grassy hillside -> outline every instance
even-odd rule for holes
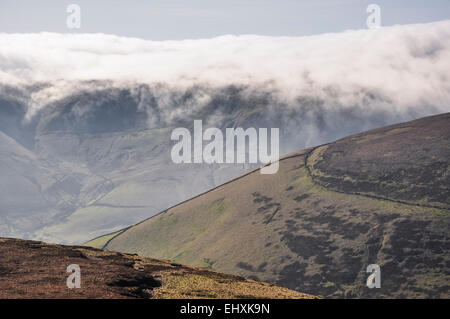
[[[95,238],[85,243],[84,246],[96,248],[101,249],[103,249],[111,239],[115,237],[127,229],[123,229],[121,230]]]
[[[290,154],[281,159],[279,173],[272,175],[263,175],[257,170],[142,222],[109,239],[107,249],[172,260],[178,262],[275,283],[296,290],[327,297],[450,297],[450,272],[449,235],[450,213],[448,209],[449,187],[448,166],[450,155],[450,114],[444,114],[352,136],[327,145]],[[382,273],[382,289],[367,289],[366,284],[366,266],[374,263],[380,265]]]
[[[236,276],[223,274],[200,268],[182,266],[172,262],[100,250],[87,247],[54,245],[41,242],[12,239],[0,238],[0,298],[302,298],[317,298],[312,296],[270,284],[251,280]],[[80,266],[81,272],[81,289],[67,289],[66,280],[69,275],[66,271],[66,267],[71,264],[76,264]]]

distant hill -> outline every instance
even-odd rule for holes
[[[51,100],[40,101],[36,109],[32,98],[47,85],[42,84],[25,88],[0,85],[0,175],[4,177],[0,190],[0,236],[67,244],[79,244],[99,235],[117,231],[151,216],[166,208],[204,192],[244,173],[257,165],[248,163],[196,164],[174,164],[171,157],[171,150],[175,142],[170,139],[172,131],[179,126],[193,131],[194,120],[202,120],[205,127],[216,127],[223,130],[232,127],[280,128],[280,154],[302,149],[307,145],[320,144],[365,130],[439,112],[439,108],[425,107],[417,110],[410,108],[399,110],[374,107],[369,111],[361,106],[351,104],[331,107],[319,99],[301,98],[289,103],[263,87],[256,90],[240,85],[227,85],[214,89],[204,85],[183,88],[136,83],[125,86],[115,85],[109,81],[82,81],[66,91],[59,88],[53,89],[60,94],[44,93]]]
[[[184,266],[170,262],[114,252],[109,252],[87,247],[54,245],[41,242],[15,239],[0,238],[0,298],[303,298],[316,298],[316,297],[266,283],[250,280],[236,276],[223,274],[204,269]],[[77,289],[68,289],[66,281],[70,273],[66,273],[66,268],[71,264],[79,265],[81,272],[81,287]]]
[[[117,233],[98,238],[90,244],[107,249],[172,260],[178,262],[275,283],[292,289],[326,297],[388,297],[393,298],[450,297],[450,240],[449,236],[450,212],[450,183],[449,170],[450,148],[450,112],[396,125],[389,126],[348,137],[329,144],[289,154],[280,159],[279,173],[272,175],[262,175],[256,170],[192,199],[175,206],[158,215]],[[366,266],[377,263],[381,268],[381,289],[367,289],[366,284]]]

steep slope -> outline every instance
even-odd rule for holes
[[[256,278],[308,293],[330,297],[450,297],[449,211],[447,201],[450,196],[448,169],[450,154],[450,114],[448,113],[351,136],[327,145],[290,154],[281,158],[279,173],[272,175],[262,175],[256,170],[193,199],[187,201],[104,240],[98,238],[96,243],[105,243],[108,249],[167,259],[192,265],[208,267],[218,271]],[[367,277],[366,268],[369,264],[379,264],[382,272],[382,289],[367,289],[365,282]],[[360,168],[369,178],[362,191],[353,174]],[[389,193],[375,181],[382,177],[389,186]],[[416,172],[435,177],[424,180],[417,177]],[[350,179],[346,175],[353,177],[349,188],[339,188]],[[342,150],[344,155],[332,155]],[[403,170],[406,174],[397,174],[398,170]]]
[[[147,258],[113,252],[108,252],[86,247],[54,245],[41,242],[12,239],[0,238],[0,298],[303,298],[316,298],[312,296],[284,288],[231,275],[227,275],[203,269],[184,266],[166,261]],[[81,277],[79,289],[67,289],[66,281],[70,273],[66,273],[66,267],[74,263],[80,267]]]
[[[53,102],[35,115],[29,124],[25,119],[27,106],[18,102],[26,97],[7,100],[0,98],[0,171],[4,177],[8,176],[7,183],[3,184],[0,196],[2,203],[0,210],[0,234],[4,236],[43,240],[62,243],[81,243],[92,237],[122,228],[130,223],[136,222],[171,205],[202,192],[244,172],[249,166],[245,164],[208,166],[176,165],[171,161],[170,154],[172,143],[170,137],[173,127],[159,123],[150,127],[146,111],[138,108],[139,102],[130,97],[130,90],[108,88],[103,90],[77,93]],[[183,125],[193,125],[189,119]],[[186,186],[194,181],[194,185]]]
[[[80,172],[74,170],[62,172],[60,168],[52,163],[38,158],[34,154],[7,135],[0,131],[0,173],[2,180],[0,187],[0,232],[15,235],[28,236],[38,228],[50,223],[59,221],[71,210],[74,200],[73,191],[79,187]]]

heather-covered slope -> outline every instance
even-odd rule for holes
[[[448,209],[449,187],[448,177],[450,125],[450,117],[447,113],[352,136],[327,145],[290,154],[281,159],[279,173],[272,175],[263,175],[257,170],[142,222],[106,240],[96,239],[109,249],[166,259],[276,283],[292,289],[326,297],[450,297],[449,287],[450,277],[449,233],[450,213]],[[369,264],[379,264],[382,272],[382,289],[367,289],[365,282],[367,277],[366,268]],[[355,172],[368,176],[368,181],[361,188]],[[418,176],[434,176],[423,180]]]
[[[0,238],[0,298],[315,298],[315,297],[273,285],[193,267],[188,267],[166,261],[147,258],[113,252],[107,252],[88,247],[53,245],[41,242],[12,239]],[[65,283],[70,273],[66,273],[66,267],[72,264],[79,265],[81,274],[80,289],[69,289]]]
[[[347,193],[357,193],[426,206],[440,207],[450,209],[450,171],[449,167],[450,149],[450,113],[428,117],[414,121],[373,130],[365,133],[358,134],[318,148],[314,152],[309,158],[308,164],[315,181],[329,189]]]

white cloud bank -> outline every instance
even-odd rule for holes
[[[100,34],[58,34],[50,33],[28,34],[0,34],[0,84],[19,87],[40,83],[47,83],[41,90],[33,91],[32,104],[38,108],[79,88],[74,82],[94,80],[111,80],[117,85],[136,83],[164,83],[172,87],[185,88],[195,85],[206,85],[210,87],[219,87],[231,84],[265,88],[272,92],[277,92],[279,98],[287,102],[302,98],[326,101],[324,106],[331,108],[337,105],[362,105],[373,95],[377,100],[376,107],[394,108],[398,111],[430,105],[440,111],[450,111],[450,20],[433,23],[387,27],[375,30],[362,30],[303,37],[223,36],[211,39],[158,42]]]

